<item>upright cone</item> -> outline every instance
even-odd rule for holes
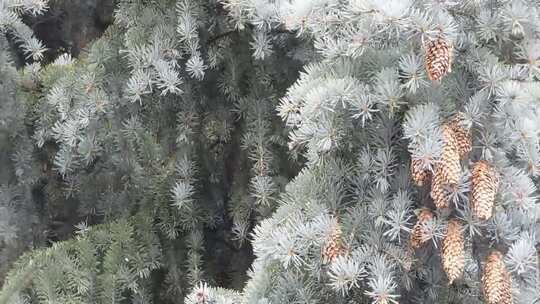
[[[428,183],[430,179],[430,175],[431,175],[429,171],[422,168],[421,165],[421,161],[417,159],[413,159],[411,162],[411,175],[414,182],[417,186],[422,186],[427,183]]]
[[[509,304],[513,303],[511,288],[511,279],[509,274],[505,267],[502,254],[498,251],[493,251],[488,257],[486,262],[482,279],[482,287],[486,304]]]
[[[418,220],[414,227],[411,233],[411,247],[417,249],[421,247],[425,242],[426,237],[425,237],[427,233],[424,226],[427,222],[433,219],[433,213],[429,209],[425,208],[421,210],[421,211],[418,217]]]
[[[474,166],[472,172],[471,199],[472,210],[477,218],[484,220],[491,218],[495,197],[498,190],[498,175],[494,168],[487,161],[479,161]]]
[[[426,66],[427,74],[430,80],[435,81],[439,80],[448,73],[451,72],[452,58],[452,47],[446,40],[442,38],[438,38],[427,43],[426,47],[425,62]]]
[[[333,224],[329,236],[323,249],[322,254],[323,263],[327,264],[334,261],[337,257],[345,253],[345,248],[342,242],[342,233],[340,225],[336,220]]]
[[[464,242],[461,229],[461,225],[458,220],[454,219],[449,221],[444,239],[443,239],[441,255],[442,265],[450,284],[462,275],[464,267]]]
[[[472,149],[472,138],[469,130],[463,126],[463,113],[458,113],[451,118],[448,124],[454,133],[458,149],[459,154],[461,158],[465,158]]]
[[[453,186],[458,184],[461,173],[460,157],[458,143],[455,133],[449,125],[445,124],[442,129],[444,144],[441,158],[441,162],[439,166],[441,169],[442,178],[443,183]]]

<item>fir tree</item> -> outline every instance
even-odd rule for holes
[[[11,267],[0,294],[0,303],[240,303],[267,304],[290,303],[535,303],[540,301],[539,265],[540,213],[537,190],[540,162],[540,7],[538,1],[448,0],[203,0],[119,0],[112,25],[78,59],[65,54],[48,61],[45,48],[20,21],[24,14],[40,14],[48,7],[45,1],[3,1],[0,8],[0,57],[0,93],[0,126],[10,139],[2,153],[11,157],[9,181],[0,189],[0,236],[4,242],[34,234],[23,229],[41,222],[27,224],[28,216],[57,218],[61,212],[75,211],[76,230],[56,239],[50,236],[33,244],[26,243],[27,250]],[[217,238],[232,248],[252,248],[255,258],[246,277],[227,268],[229,279],[221,279],[210,262],[221,253],[213,250]],[[6,38],[26,54],[27,64],[17,71],[9,59]],[[38,200],[44,205],[40,211],[29,208]]]

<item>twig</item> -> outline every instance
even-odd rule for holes
[[[239,32],[236,30],[231,30],[226,32],[225,32],[215,35],[215,36],[208,39],[208,44],[212,44],[218,40],[231,35]],[[270,33],[275,34],[293,34],[293,32],[291,31],[279,28],[271,29]],[[254,26],[252,25],[248,25],[249,28],[253,30]]]

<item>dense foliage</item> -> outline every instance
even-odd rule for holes
[[[112,24],[75,59],[69,52],[53,58],[24,22],[22,17],[43,14],[52,3],[42,0],[5,0],[0,3],[0,173],[0,231],[2,267],[9,267],[0,297],[0,303],[328,303],[535,303],[540,301],[539,265],[540,211],[537,194],[540,169],[540,2],[533,0],[345,0],[119,0]],[[25,65],[16,70],[11,49],[25,56]]]

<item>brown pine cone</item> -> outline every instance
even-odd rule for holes
[[[512,304],[513,302],[512,287],[512,282],[510,274],[507,270],[503,278],[502,296],[502,300],[501,303],[504,304]]]
[[[449,125],[445,124],[442,128],[443,137],[444,143],[443,150],[441,158],[441,162],[439,166],[441,169],[441,173],[443,176],[443,183],[448,185],[453,186],[458,184],[461,173],[460,157],[458,143],[455,133]]]
[[[417,159],[415,159],[411,161],[411,170],[410,168],[412,178],[414,182],[417,186],[422,186],[427,183],[428,183],[431,177],[431,175],[429,170],[424,170],[421,166],[421,161]]]
[[[340,225],[336,220],[331,229],[330,234],[323,249],[322,254],[323,263],[327,264],[334,261],[337,257],[343,255],[345,252],[345,248],[342,241],[342,233]]]
[[[454,133],[460,157],[465,158],[472,149],[472,139],[470,130],[464,127],[462,122],[463,122],[463,113],[458,113],[452,117],[448,124]]]
[[[444,177],[442,171],[441,166],[438,166],[435,170],[431,186],[431,190],[430,194],[437,209],[440,209],[449,207],[449,195],[448,191],[444,182]]]
[[[479,161],[474,166],[472,172],[471,199],[471,206],[474,213],[479,219],[484,220],[491,218],[495,197],[498,190],[499,182],[498,175],[493,166],[486,161]]]
[[[426,232],[424,226],[428,221],[432,220],[434,216],[432,212],[429,209],[425,208],[421,210],[421,211],[418,217],[418,221],[413,228],[410,238],[411,243],[411,247],[417,249],[421,247],[425,242],[425,238]]]
[[[446,233],[442,243],[441,257],[443,268],[446,274],[450,284],[462,275],[464,267],[464,242],[461,225],[457,219],[453,219],[448,222]]]
[[[513,303],[511,287],[511,278],[503,262],[503,255],[498,251],[493,251],[488,257],[486,262],[482,279],[482,287],[484,296],[487,304],[509,304]]]
[[[448,73],[451,72],[452,59],[452,47],[446,40],[442,38],[438,38],[427,43],[426,48],[425,61],[428,78],[433,81],[439,80]]]

